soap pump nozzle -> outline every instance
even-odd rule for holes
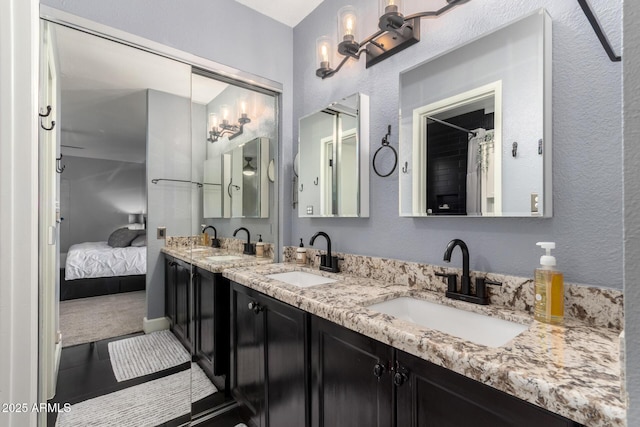
[[[540,261],[540,265],[547,267],[552,267],[556,265],[556,260],[554,256],[551,256],[551,250],[556,248],[555,242],[538,242],[535,244],[546,250],[546,255],[541,256]]]

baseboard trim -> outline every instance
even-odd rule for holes
[[[170,326],[168,318],[164,317],[157,318],[153,319],[147,319],[147,317],[144,317],[143,322],[143,331],[147,334],[163,330],[169,329]]]

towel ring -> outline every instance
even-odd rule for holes
[[[376,174],[381,177],[387,177],[391,175],[395,170],[398,164],[398,155],[396,150],[389,143],[388,139],[391,133],[391,125],[388,125],[388,131],[386,135],[382,139],[381,143],[381,147],[378,148],[374,154],[372,162],[372,166]],[[380,151],[386,147],[390,148],[393,154],[394,158],[394,163],[393,167],[389,173],[385,174],[381,174],[378,170],[376,166],[376,158]]]

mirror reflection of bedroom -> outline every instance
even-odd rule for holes
[[[88,420],[101,419],[109,425],[136,427],[142,418],[145,425],[181,426],[196,418],[201,422],[212,418],[235,427],[240,421],[229,387],[228,346],[228,281],[219,273],[206,276],[189,262],[176,261],[162,252],[176,244],[192,253],[201,238],[203,224],[218,233],[225,246],[244,242],[233,238],[234,230],[250,230],[271,243],[278,237],[275,183],[275,161],[278,157],[278,98],[270,89],[241,80],[242,74],[217,74],[218,63],[199,63],[197,67],[166,53],[166,47],[86,21],[45,13],[42,23],[41,89],[44,105],[50,105],[58,123],[43,131],[40,146],[42,155],[40,233],[52,238],[40,241],[42,287],[42,386],[51,404],[70,404],[73,411],[47,414],[47,425],[62,427],[85,426]],[[238,113],[240,126],[230,125],[226,118]]]
[[[58,24],[44,22],[46,62],[55,64],[56,80],[48,80],[49,92],[56,94],[57,126],[53,131],[57,137],[56,173],[53,179],[58,190],[59,209],[57,249],[59,253],[58,338],[62,346],[59,370],[52,393],[54,401],[86,407],[86,413],[100,414],[114,425],[128,425],[118,418],[118,411],[110,414],[104,412],[115,406],[110,399],[131,400],[126,393],[142,393],[149,408],[154,400],[169,409],[158,416],[177,425],[190,421],[191,357],[168,330],[144,334],[146,316],[156,317],[154,311],[164,311],[163,291],[154,286],[163,274],[159,246],[150,251],[147,239],[154,236],[147,235],[147,224],[160,222],[174,234],[188,233],[191,226],[191,188],[189,184],[163,186],[162,190],[149,189],[147,175],[158,169],[171,173],[173,168],[183,167],[188,178],[191,169],[190,114],[191,66]],[[83,421],[52,415],[47,425],[67,426],[82,425]],[[183,204],[186,208],[159,212],[162,205],[173,203]],[[210,382],[206,388],[212,394],[216,389]]]

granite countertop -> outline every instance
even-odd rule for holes
[[[233,268],[225,262],[223,276],[284,302],[471,378],[587,426],[626,426],[626,409],[620,397],[620,353],[619,331],[603,327],[594,327],[573,319],[567,319],[564,326],[553,326],[534,321],[530,314],[497,306],[480,306],[446,298],[441,293],[342,274],[332,274],[290,264],[272,264]],[[366,306],[401,296],[410,296],[489,315],[527,325],[529,328],[503,346],[494,348],[477,344],[437,331],[370,310]],[[334,283],[302,288],[264,277],[265,275],[295,270],[305,271],[337,279]]]
[[[224,270],[229,268],[253,266],[273,263],[273,259],[269,257],[259,258],[253,255],[245,255],[240,252],[231,251],[226,249],[222,249],[203,246],[188,247],[172,246],[165,246],[160,250],[164,253],[189,263],[205,270],[215,273],[220,273]],[[221,257],[218,259],[207,259],[210,257]]]

